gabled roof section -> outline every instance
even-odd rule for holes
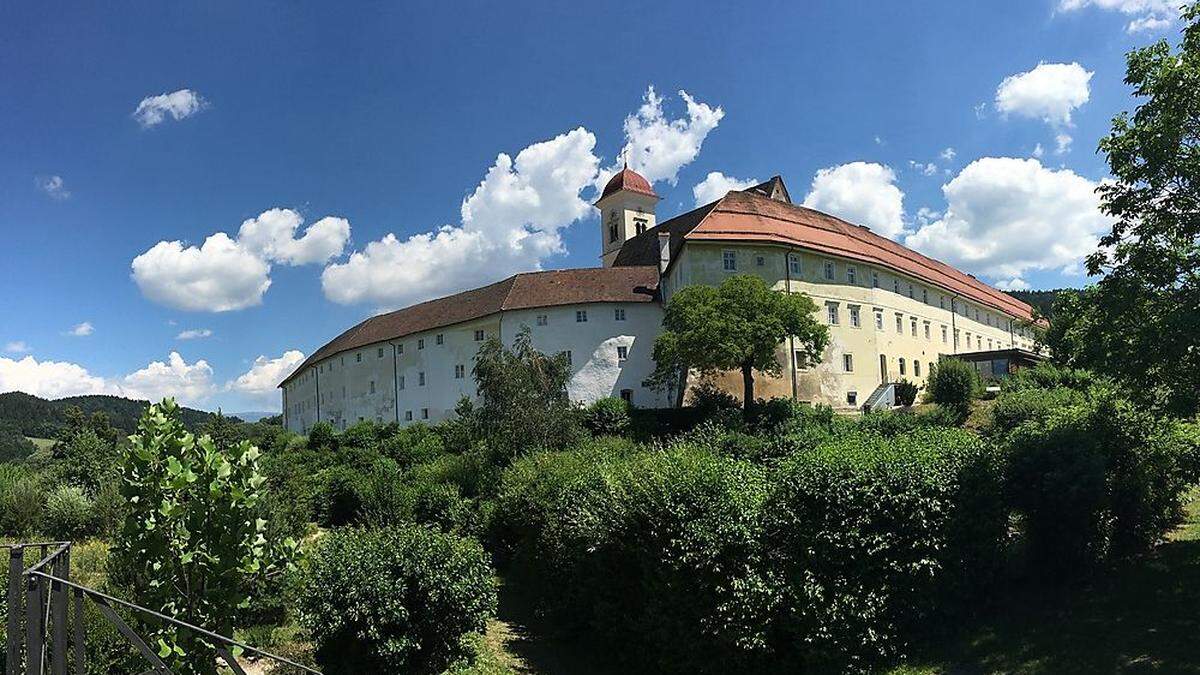
[[[347,330],[314,352],[279,385],[282,386],[308,367],[334,354],[376,343],[392,340],[416,333],[482,318],[501,311],[602,302],[650,302],[656,299],[659,278],[657,266],[640,267],[630,266],[619,268],[588,268],[522,273],[492,284],[372,317]]]
[[[815,210],[800,206],[767,194],[778,194],[776,185],[787,196],[781,179],[776,178],[743,191],[731,191],[717,201],[666,221],[627,241],[617,255],[614,265],[653,265],[659,261],[658,232],[671,232],[671,262],[676,261],[685,241],[718,241],[766,242],[794,246],[860,261],[888,268],[939,287],[951,293],[1022,319],[1032,319],[1032,307],[946,264],[918,253],[863,227]]]
[[[776,175],[767,181],[743,190],[743,192],[760,195],[778,201],[789,204],[793,203],[785,185],[780,175]]]

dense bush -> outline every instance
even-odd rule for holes
[[[697,410],[702,416],[707,417],[721,410],[735,409],[741,407],[739,399],[734,395],[710,381],[704,381],[688,391],[688,396],[691,406]]]
[[[898,406],[911,406],[915,402],[919,390],[918,386],[914,383],[902,378],[895,383],[895,401]]]
[[[846,435],[809,452],[797,453],[781,466],[774,489],[763,508],[765,523],[764,563],[777,605],[776,646],[800,645],[799,653],[790,653],[797,666],[829,670],[866,666],[880,657],[895,654],[924,619],[970,599],[969,589],[984,589],[997,564],[1005,526],[999,465],[993,453],[973,435],[956,429],[925,429],[888,438],[870,434]]]
[[[39,526],[45,501],[44,489],[38,478],[22,467],[10,464],[0,463],[0,529],[4,534],[16,536],[32,534]]]
[[[1015,428],[1008,438],[1009,467],[1008,488],[1013,505],[1021,512],[1033,570],[1052,576],[1062,576],[1105,559],[1119,558],[1143,551],[1161,538],[1179,518],[1183,489],[1196,479],[1190,460],[1191,448],[1184,426],[1172,421],[1158,419],[1111,392],[1094,388],[1085,402],[1056,408]]]
[[[965,420],[970,412],[971,402],[982,386],[977,372],[970,364],[955,358],[944,358],[931,365],[926,387],[929,399],[943,408],[956,414],[960,420]]]
[[[1048,390],[1063,388],[1072,389],[1078,391],[1085,391],[1093,386],[1102,382],[1102,378],[1087,370],[1057,366],[1049,362],[1044,362],[1030,368],[1022,368],[1003,382],[1003,390],[1043,389]]]
[[[321,539],[305,566],[299,602],[300,620],[310,630],[321,667],[328,673],[397,672],[438,672],[466,653],[469,637],[482,632],[496,605],[496,590],[486,553],[477,542],[417,526],[369,530],[347,529],[333,531]]]
[[[95,534],[97,525],[92,502],[80,487],[62,485],[50,492],[47,497],[42,526],[45,533],[57,540],[74,540]]]
[[[1033,420],[1043,420],[1055,411],[1065,407],[1082,403],[1085,395],[1077,390],[1061,387],[1046,389],[1027,387],[1003,390],[989,410],[987,420],[984,427],[984,433],[992,438],[1000,438],[1010,433],[1023,423]]]
[[[595,435],[621,435],[626,433],[630,426],[630,404],[619,397],[608,397],[599,399],[583,410],[583,425]]]
[[[380,450],[383,455],[397,462],[400,467],[405,468],[433,460],[445,453],[444,443],[441,437],[431,428],[423,424],[417,423],[401,429],[388,437],[381,443]]]

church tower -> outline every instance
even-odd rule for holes
[[[604,267],[610,267],[625,241],[655,226],[655,204],[660,199],[646,179],[626,166],[609,180],[595,206],[601,211],[602,261]]]

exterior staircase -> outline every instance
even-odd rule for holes
[[[895,383],[885,383],[879,385],[866,400],[862,407],[863,412],[868,412],[883,409],[890,409],[896,405],[895,388]]]

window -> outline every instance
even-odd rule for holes
[[[404,352],[404,347],[403,343],[401,343],[396,345],[396,349],[398,354],[403,354]]]
[[[420,338],[417,343],[418,347],[418,350],[423,350],[425,345],[425,341],[424,338]]]
[[[568,350],[563,353],[565,353],[568,366],[569,366],[573,365],[572,354],[573,353],[569,350]]]
[[[345,399],[346,397],[346,387],[343,385],[341,388],[342,398]]]
[[[372,394],[376,394],[376,389],[375,382],[376,381],[373,380],[369,381],[369,393]]]
[[[723,269],[727,271],[732,271],[736,270],[736,252],[734,251],[727,250],[722,252]]]
[[[941,340],[944,345],[948,342],[948,331],[947,327],[943,325],[941,328]]]
[[[363,353],[360,352],[356,353],[356,362],[361,362],[362,360],[362,354]]]
[[[905,359],[902,357],[898,359],[899,372],[902,376],[906,374],[906,364]]]
[[[872,287],[877,288],[879,287],[879,277],[878,272],[872,270],[871,275],[872,283]]]
[[[826,280],[833,281],[836,276],[835,264],[831,261],[825,261],[824,266],[824,277]]]
[[[875,324],[876,330],[883,331],[883,314],[882,310],[874,310],[875,320]]]
[[[843,355],[843,364],[844,372],[853,372],[853,355],[848,353]]]
[[[800,350],[794,350],[794,364],[797,369],[802,370],[806,369],[808,366],[808,358],[804,351]]]
[[[576,310],[576,322],[578,323],[587,322],[587,310]]]
[[[426,382],[425,371],[418,372],[418,386],[425,386]]]
[[[397,382],[397,386],[399,390],[405,390],[405,376],[399,376]]]
[[[435,336],[435,344],[438,345],[443,345],[444,343],[444,334],[440,333]]]
[[[921,376],[921,365],[919,361],[914,360],[913,364],[914,376],[919,377]]]
[[[801,262],[799,256],[791,253],[788,257],[790,274],[798,276],[801,275],[802,271],[801,266]]]
[[[896,313],[895,316],[896,332],[902,334],[903,334],[903,315],[899,313]]]
[[[344,365],[344,356],[340,357],[340,363],[343,367]]]
[[[632,397],[633,391],[630,389],[622,389],[620,392],[621,399],[628,403],[632,403]]]
[[[429,417],[429,409],[427,408],[422,408],[421,411],[421,415],[422,419],[428,419]]]
[[[474,331],[474,341],[479,342],[484,341],[485,332],[478,329]]]
[[[408,421],[412,421],[413,419],[413,411],[409,410],[408,409],[405,413],[405,420]]]
[[[761,255],[757,255],[755,259],[756,266],[761,267],[765,266],[765,257]]]
[[[827,323],[830,325],[837,325],[839,322],[839,310],[838,303],[834,302],[826,302],[827,312]]]
[[[968,331],[966,334],[966,345],[969,350],[972,346],[972,337],[971,335]]]
[[[928,298],[928,290],[923,288],[922,289],[922,301],[925,305],[929,303]]]
[[[908,285],[908,295],[909,299],[914,298],[914,288],[913,286],[910,282]]]
[[[846,273],[847,283],[851,285],[856,285],[857,274],[856,273],[856,268],[853,266],[847,266]]]
[[[548,317],[544,314],[536,315],[535,322],[537,326],[546,326],[548,322]]]
[[[912,317],[910,322],[911,326],[911,335],[916,338],[918,333],[917,328],[917,317]]]
[[[634,221],[635,223],[635,229],[636,233],[640,235],[645,232],[646,228],[646,221],[638,219]]]
[[[924,324],[924,338],[929,341],[931,338],[930,322],[926,321]]]
[[[465,373],[465,364],[455,364],[454,375],[455,379],[464,379]]]
[[[893,282],[893,291],[897,294],[901,293],[900,292],[900,284],[898,279],[894,279]]]
[[[853,406],[857,405],[857,391],[851,391],[847,392],[846,399],[848,405]]]
[[[957,349],[959,345],[959,330],[955,328],[954,335],[954,347]]]
[[[939,306],[941,309],[945,309],[945,296],[939,296]]]
[[[618,229],[616,223],[609,223],[609,242],[613,242],[617,241],[618,237]]]
[[[627,353],[628,349],[627,346],[617,346],[617,356],[619,361],[623,361],[627,359]]]
[[[859,328],[861,326],[860,315],[860,307],[856,305],[851,305],[849,308],[850,325],[855,328]]]
[[[626,312],[625,308],[614,308],[614,320],[619,321],[626,321]]]

